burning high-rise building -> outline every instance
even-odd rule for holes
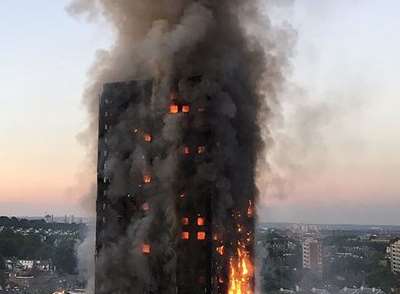
[[[118,250],[119,256],[140,255],[136,262],[146,264],[149,280],[138,282],[138,277],[127,277],[126,286],[142,288],[142,293],[253,293],[254,281],[253,271],[254,205],[254,186],[245,185],[254,175],[252,170],[243,168],[253,157],[244,141],[234,145],[229,144],[224,140],[233,139],[224,134],[213,124],[225,122],[220,117],[215,98],[204,93],[204,97],[200,97],[201,88],[210,85],[201,75],[182,79],[173,84],[167,96],[159,97],[162,107],[151,105],[152,97],[158,93],[161,86],[155,81],[135,81],[106,84],[100,100],[97,219],[97,253],[100,260],[97,265],[100,272],[96,279],[97,293],[119,293],[111,290],[103,290],[104,277],[101,272],[113,263],[112,257],[106,255],[109,264],[103,264],[101,255]],[[130,270],[122,261],[120,270]],[[229,208],[224,211],[225,201],[230,201]],[[240,159],[232,157],[237,152],[241,152]],[[237,198],[228,199],[228,191]],[[164,243],[167,234],[170,244]],[[160,166],[168,170],[157,170]],[[171,270],[165,273],[165,266]],[[167,165],[159,163],[167,160]],[[249,135],[243,134],[242,140]]]
[[[201,293],[224,294],[254,294],[254,254],[253,250],[255,206],[257,191],[255,183],[258,156],[269,136],[266,120],[270,112],[265,102],[274,100],[283,80],[283,70],[287,62],[285,30],[275,31],[267,17],[262,18],[258,0],[117,0],[73,0],[74,4],[69,9],[74,12],[89,11],[90,20],[101,14],[112,26],[116,42],[108,52],[99,52],[97,61],[91,72],[92,79],[85,93],[92,120],[89,134],[95,134],[99,125],[96,263],[96,294],[121,294],[166,293],[193,294]],[[100,111],[98,116],[98,98],[101,92]],[[257,37],[263,31],[262,46]]]

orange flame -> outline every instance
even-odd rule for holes
[[[229,266],[230,268],[229,277],[229,281],[228,294],[254,294],[252,282],[254,271],[249,252],[247,251],[245,247],[239,244],[237,251],[237,256],[230,258]]]
[[[147,183],[151,183],[152,179],[153,178],[149,175],[144,175],[143,178],[144,183],[149,184]]]
[[[217,246],[216,250],[221,256],[224,255],[224,246],[223,245],[218,247]]]
[[[182,112],[185,113],[189,113],[190,111],[190,106],[188,105],[183,105],[182,108]]]
[[[142,253],[145,254],[150,254],[151,252],[151,248],[150,244],[142,244]]]
[[[247,214],[249,218],[253,217],[254,212],[253,205],[251,200],[249,200],[249,206],[247,212]]]
[[[179,112],[179,108],[178,105],[174,104],[171,104],[170,106],[170,110],[168,111],[172,114],[175,114]]]
[[[147,142],[151,142],[152,140],[152,136],[149,134],[144,134],[144,140]]]

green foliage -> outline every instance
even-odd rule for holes
[[[58,270],[58,272],[71,274],[76,273],[76,269],[77,263],[75,252],[75,241],[71,240],[66,240],[62,242],[61,242],[55,247],[53,259],[54,264]]]
[[[5,267],[5,261],[4,257],[0,254],[0,286],[4,287],[5,285],[6,278]]]
[[[4,272],[4,258],[30,259],[39,260],[52,260],[58,271],[64,273],[72,274],[76,272],[76,262],[75,246],[85,228],[84,225],[68,224],[56,224],[58,223],[49,224],[42,220],[29,220],[4,217],[0,217],[0,225],[3,229],[0,233],[0,285],[3,280],[2,275]]]
[[[386,267],[378,266],[370,270],[367,276],[367,283],[369,287],[373,287],[380,288],[384,290],[388,293],[389,293],[391,288],[396,288],[400,287],[400,282],[398,278],[394,275],[391,272],[389,267]]]
[[[23,259],[31,258],[32,259],[47,259],[51,257],[50,255],[49,248],[50,246],[41,240],[40,236],[36,235],[22,235],[18,233],[13,232],[10,228],[0,233],[0,254],[7,257],[15,257]]]

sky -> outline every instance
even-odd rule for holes
[[[268,185],[261,185],[260,220],[277,221],[323,223],[400,224],[400,183],[399,179],[400,161],[400,128],[399,111],[400,107],[398,78],[400,43],[400,21],[396,13],[400,8],[397,0],[378,1],[372,0],[296,0],[293,4],[272,10],[274,22],[287,21],[297,32],[297,42],[293,52],[287,87],[281,98],[282,116],[272,123],[276,144],[270,155],[283,186],[281,193],[271,193]],[[91,180],[82,177],[85,161],[85,149],[75,137],[86,125],[85,108],[80,101],[90,66],[93,62],[96,50],[110,47],[113,35],[101,24],[94,25],[68,15],[64,9],[68,1],[40,0],[36,1],[4,0],[0,4],[0,101],[1,105],[0,126],[0,215],[83,214],[79,200]]]

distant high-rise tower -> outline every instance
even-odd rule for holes
[[[400,274],[400,240],[396,240],[390,244],[390,255],[391,271],[396,274]]]
[[[316,273],[322,273],[322,247],[320,242],[318,239],[310,238],[306,238],[303,242],[302,246],[303,256],[303,268],[308,269]]]

